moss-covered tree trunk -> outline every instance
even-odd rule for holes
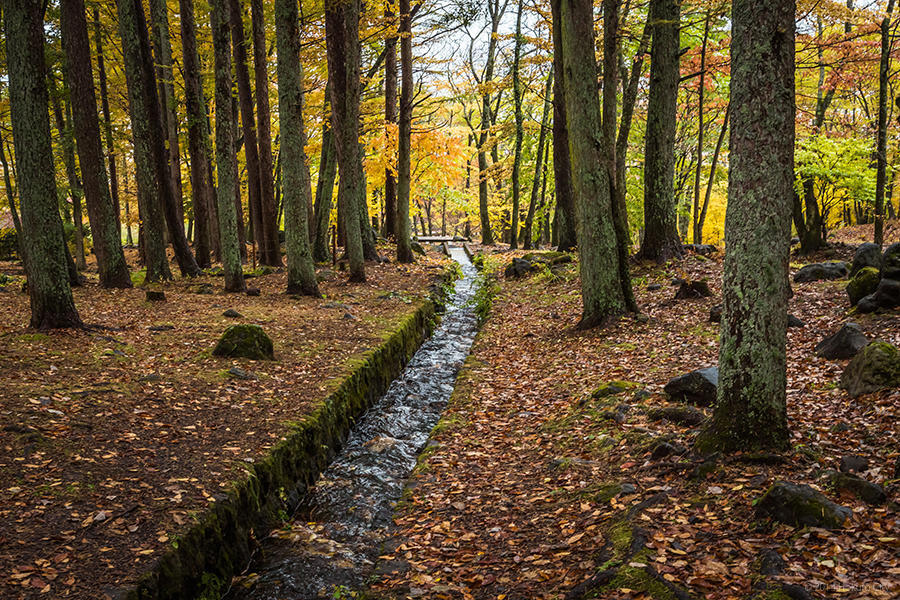
[[[614,210],[608,163],[610,156],[601,127],[601,107],[597,92],[597,66],[594,52],[593,7],[591,0],[554,0],[559,6],[559,19],[553,25],[560,28],[563,56],[563,71],[573,188],[577,210],[578,240],[583,307],[583,314],[578,327],[587,328],[602,324],[607,318],[627,309],[622,283],[618,242],[613,220]]]
[[[266,264],[281,265],[281,256],[276,205],[274,190],[274,164],[272,147],[271,116],[269,97],[269,79],[268,75],[263,0],[251,0],[251,14],[256,100],[259,155],[261,213],[265,236],[260,245]]]
[[[116,219],[116,226],[121,238],[121,226],[120,203],[117,173],[116,155],[112,132],[112,125],[109,102],[105,61],[102,38],[102,32],[99,9],[95,7],[93,12],[94,30],[94,40],[96,51],[96,57],[100,96],[100,101],[103,119],[103,129],[106,148],[108,167],[108,177],[110,193]],[[130,241],[131,232],[129,227],[127,233]]]
[[[887,163],[887,112],[888,97],[890,93],[888,86],[888,75],[890,64],[891,41],[890,36],[891,14],[894,7],[894,0],[889,0],[886,9],[886,15],[882,20],[880,28],[881,40],[881,52],[879,66],[879,87],[876,144],[876,159],[877,165],[874,216],[874,243],[882,245],[884,241],[883,231],[884,225],[885,198]]]
[[[534,176],[531,189],[529,205],[523,229],[522,238],[523,249],[533,249],[533,236],[534,220],[540,193],[542,177],[541,176],[545,153],[547,132],[550,126],[552,104],[551,97],[554,75],[552,65],[544,89],[544,102],[535,161]]]
[[[718,397],[711,424],[698,441],[701,449],[785,448],[790,444],[786,418],[786,328],[789,291],[788,274],[795,117],[794,74],[795,3],[791,0],[734,0],[732,11],[731,70],[731,100],[732,104],[728,198],[725,231],[726,251],[723,282],[723,312],[720,341]]]
[[[75,249],[75,266],[78,271],[85,271],[86,265],[83,232],[82,200],[83,192],[75,157],[75,148],[68,100],[65,106],[65,114],[59,98],[69,92],[65,87],[61,90],[57,88],[55,78],[50,78],[51,91],[51,103],[59,139],[59,143],[67,178],[69,196],[72,204],[73,237]]]
[[[386,135],[392,135],[392,129],[397,126],[397,85],[398,81],[397,68],[397,37],[393,35],[388,35],[385,40],[384,58],[385,112]],[[397,192],[395,174],[395,170],[388,167],[385,172],[384,224],[382,233],[387,237],[395,238],[397,234]],[[393,12],[391,3],[385,3],[385,19],[389,27],[393,28],[399,25],[396,21],[396,16]]]
[[[10,108],[20,196],[22,229],[26,251],[24,257],[31,308],[31,326],[39,329],[73,327],[80,327],[82,323],[75,307],[69,280],[54,179],[48,175],[54,172],[48,108],[44,50],[43,23],[44,3],[34,0],[5,0],[3,10],[10,95]]]
[[[332,121],[334,131],[337,160],[340,169],[339,212],[344,221],[346,236],[346,251],[349,259],[350,281],[365,282],[362,228],[364,224],[360,223],[360,208],[365,202],[366,191],[359,136],[360,99],[359,36],[360,0],[336,0],[326,3],[325,18],[328,68],[331,87]]]
[[[82,174],[84,196],[86,202],[101,285],[105,287],[128,288],[132,286],[130,275],[122,248],[115,207],[110,196],[106,170],[104,162],[91,64],[90,44],[83,0],[63,0],[60,14],[63,47],[67,57],[67,69],[75,133]]]
[[[217,198],[220,242],[225,279],[225,290],[229,292],[241,292],[244,288],[244,283],[237,226],[237,213],[235,205],[235,192],[237,175],[235,166],[234,123],[232,117],[232,87],[229,7],[226,0],[212,0],[210,15],[213,41],[215,70],[216,142],[216,158],[218,182],[216,194]]]
[[[194,251],[198,265],[205,268],[211,266],[210,255],[218,233],[212,226],[212,217],[214,213],[214,192],[207,167],[210,151],[210,133],[205,109],[206,103],[200,81],[200,70],[196,36],[196,22],[192,0],[179,0],[181,28],[182,62],[185,88],[185,105],[187,116],[188,150],[190,163],[193,215],[195,224]]]
[[[280,157],[284,182],[283,193],[285,213],[285,229],[288,273],[287,292],[320,297],[309,240],[307,204],[311,196],[311,183],[305,150],[306,137],[303,120],[302,66],[299,59],[300,41],[298,6],[296,0],[275,0],[275,23],[276,31],[280,134]]]
[[[644,169],[644,236],[641,244],[640,257],[661,263],[683,254],[677,228],[676,203],[674,188],[674,146],[675,138],[677,89],[680,75],[679,68],[680,44],[680,0],[651,0],[649,16],[651,27],[651,59]]]
[[[554,237],[560,251],[571,251],[577,246],[577,217],[572,183],[571,164],[569,153],[569,127],[567,122],[565,88],[563,78],[564,49],[561,38],[560,13],[560,2],[551,2],[553,51],[553,67],[556,74],[553,92],[553,159],[556,205],[554,229]]]
[[[399,28],[401,63],[401,83],[398,152],[398,183],[397,206],[397,262],[410,263],[414,261],[411,244],[410,219],[409,215],[411,186],[411,136],[413,101],[413,83],[410,0],[399,0],[400,21]]]
[[[164,132],[164,142],[172,192],[175,202],[175,213],[183,226],[184,219],[183,190],[181,175],[181,161],[173,70],[172,48],[166,0],[150,0],[150,9],[152,24],[152,39],[156,62],[156,73],[161,116]]]
[[[337,167],[334,133],[331,125],[330,102],[330,80],[326,83],[322,130],[322,145],[320,156],[314,211],[315,219],[315,232],[313,247],[313,259],[318,262],[326,262],[331,260],[330,245],[331,241],[330,228],[330,220]]]

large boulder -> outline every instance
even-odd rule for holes
[[[865,297],[875,293],[878,288],[881,279],[879,270],[875,267],[865,266],[853,275],[846,287],[846,291],[850,300],[851,306],[855,306]]]
[[[900,280],[900,242],[890,245],[884,252],[881,262],[881,274],[883,278],[896,280]]]
[[[892,308],[900,306],[900,279],[882,278],[877,287],[874,293],[874,299],[880,308]]]
[[[866,346],[869,342],[858,324],[850,322],[845,324],[836,332],[824,339],[816,346],[815,351],[816,356],[828,359],[844,359],[851,358]]]
[[[712,406],[716,400],[719,373],[717,367],[709,367],[702,369],[696,370],[672,379],[664,386],[664,391],[671,399],[701,406]]]
[[[866,503],[872,505],[879,505],[884,504],[887,500],[887,495],[882,487],[874,483],[853,474],[834,471],[832,471],[826,474],[831,484],[838,493],[849,493]]]
[[[214,356],[237,358],[246,358],[256,360],[274,360],[274,350],[272,341],[260,326],[248,324],[232,325],[226,329],[213,351]]]
[[[794,282],[803,283],[821,280],[830,280],[841,279],[847,277],[849,273],[849,269],[847,263],[843,262],[828,262],[824,263],[815,263],[804,266],[794,275]]]
[[[832,529],[839,529],[851,515],[851,510],[833,502],[819,492],[807,485],[800,485],[778,480],[760,499],[756,506],[757,516],[768,517],[780,522],[795,526],[808,526]]]
[[[840,379],[840,387],[848,391],[849,395],[853,397],[887,388],[900,387],[900,352],[894,345],[881,341],[874,341],[869,344],[854,357],[843,372]]]
[[[850,270],[850,277],[854,277],[862,268],[870,267],[880,271],[882,263],[882,255],[880,246],[871,242],[867,242],[860,245],[855,252]]]

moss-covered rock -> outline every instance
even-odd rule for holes
[[[600,399],[619,394],[626,391],[640,387],[640,384],[635,382],[619,380],[607,382],[602,384],[591,393],[591,397],[595,399]]]
[[[874,341],[861,350],[851,361],[841,375],[840,388],[847,390],[851,397],[874,392],[885,388],[900,387],[900,352],[894,345],[881,341]]]
[[[873,505],[879,505],[884,504],[887,500],[887,496],[884,490],[878,485],[853,474],[831,471],[827,475],[831,485],[838,492],[846,492],[851,494],[868,504]]]
[[[705,421],[706,416],[702,411],[690,406],[666,406],[653,408],[647,411],[649,419],[653,421],[664,420],[680,425],[687,426],[695,426],[699,425]]]
[[[241,324],[228,327],[220,339],[213,351],[214,356],[237,358],[246,358],[256,360],[274,360],[274,351],[273,342],[260,326],[248,324]]]
[[[852,306],[856,306],[860,300],[876,291],[880,280],[880,274],[878,269],[873,267],[863,267],[853,276],[846,287],[846,291]]]
[[[761,497],[756,507],[757,515],[795,526],[809,526],[833,529],[840,529],[851,514],[850,509],[836,504],[819,492],[807,485],[800,485],[782,481],[778,481]]]

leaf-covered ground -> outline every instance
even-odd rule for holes
[[[325,397],[368,351],[381,343],[402,319],[418,308],[435,277],[446,267],[446,259],[433,256],[410,266],[368,264],[366,284],[348,285],[344,274],[322,271],[324,300],[285,296],[285,275],[279,272],[247,280],[262,291],[259,297],[221,293],[222,279],[210,276],[164,284],[167,303],[147,303],[143,289],[101,290],[94,281],[74,291],[81,317],[93,330],[37,333],[28,329],[28,295],[21,293],[20,266],[0,262],[0,273],[14,276],[0,291],[0,598],[48,597],[92,598],[114,597],[151,565],[210,502]],[[211,356],[211,348],[227,326],[238,322],[260,324],[275,342],[276,362],[221,359]],[[241,380],[228,372],[234,366],[255,377]],[[237,310],[243,318],[224,318],[225,309]]]
[[[721,257],[690,256],[662,267],[641,266],[633,269],[638,300],[648,320],[626,317],[606,328],[581,333],[572,329],[580,314],[580,296],[574,269],[555,278],[546,272],[521,280],[502,280],[491,314],[475,344],[450,405],[418,467],[397,516],[398,534],[383,556],[382,575],[369,591],[379,597],[513,599],[585,597],[616,598],[672,598],[684,590],[695,598],[750,598],[768,588],[762,598],[784,598],[783,585],[800,585],[815,597],[891,599],[900,596],[900,528],[897,503],[875,507],[832,491],[819,476],[824,469],[835,469],[844,454],[861,454],[871,461],[864,477],[885,487],[894,503],[900,495],[894,469],[900,455],[897,413],[900,391],[885,391],[852,400],[835,385],[846,362],[815,358],[813,347],[848,319],[858,322],[868,336],[900,344],[900,314],[849,316],[844,281],[795,284],[790,311],[806,324],[788,332],[788,409],[793,449],[782,457],[734,456],[706,462],[688,452],[697,429],[648,418],[650,409],[669,405],[661,388],[671,377],[716,363],[718,325],[709,322],[709,309],[720,302]],[[753,502],[778,479],[812,485],[854,511],[844,530],[797,529],[756,518]],[[675,301],[672,279],[709,279],[713,298]],[[758,573],[761,550],[775,549],[787,563],[781,575],[766,577]],[[617,379],[637,383],[635,388],[605,398],[591,399],[592,390]],[[487,250],[487,267],[497,269],[513,256]],[[676,449],[675,454],[653,457],[653,450],[664,440]],[[849,257],[845,249],[815,259]],[[896,228],[889,230],[890,242],[898,237]],[[795,269],[807,260],[793,257]]]

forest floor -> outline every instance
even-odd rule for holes
[[[710,309],[721,301],[722,252],[709,259],[692,254],[661,267],[646,264],[633,267],[635,291],[645,319],[627,316],[607,327],[584,332],[573,330],[582,309],[575,267],[554,275],[547,271],[522,279],[499,279],[491,313],[458,380],[456,391],[418,466],[396,515],[397,535],[381,557],[380,577],[367,592],[375,597],[440,599],[645,598],[771,599],[821,597],[888,599],[900,597],[900,487],[894,467],[900,457],[899,390],[885,391],[852,399],[836,385],[846,361],[830,361],[813,356],[815,344],[849,320],[859,323],[867,336],[900,344],[900,314],[850,315],[844,280],[795,284],[790,309],[806,326],[788,329],[788,414],[793,449],[782,456],[719,456],[707,461],[688,452],[697,428],[648,418],[651,409],[670,406],[661,388],[672,377],[717,363],[718,325],[709,321]],[[843,529],[795,528],[756,518],[753,504],[776,479],[811,485],[854,512]],[[848,454],[864,455],[871,466],[862,476],[883,486],[893,502],[875,507],[829,489],[820,476]],[[708,299],[675,300],[674,278],[707,279],[715,295]],[[852,248],[839,245],[816,257],[792,257],[792,270],[809,262],[852,258]],[[500,272],[515,254],[484,247],[486,271]],[[594,398],[591,391],[617,379],[635,383],[634,387],[613,396]],[[781,575],[762,576],[759,568],[778,563],[771,549],[785,561]],[[842,242],[865,242],[865,227],[836,236]],[[890,242],[900,241],[900,226],[894,221],[885,238]],[[661,441],[671,446],[658,453]]]
[[[94,280],[74,291],[76,305],[90,330],[37,333],[28,329],[28,295],[21,293],[21,266],[0,261],[0,273],[12,277],[0,291],[0,598],[41,597],[114,598],[148,568],[222,491],[333,390],[368,350],[378,345],[419,306],[449,261],[434,254],[410,266],[368,264],[366,284],[347,284],[345,274],[320,269],[322,300],[284,295],[285,273],[273,273],[247,280],[262,291],[259,297],[221,293],[222,279],[212,276],[178,280],[161,286],[168,302],[146,302],[144,289],[104,290]],[[227,326],[241,322],[261,325],[274,341],[276,362],[222,359],[211,356],[212,347]],[[233,319],[222,316],[227,308],[244,315]]]

